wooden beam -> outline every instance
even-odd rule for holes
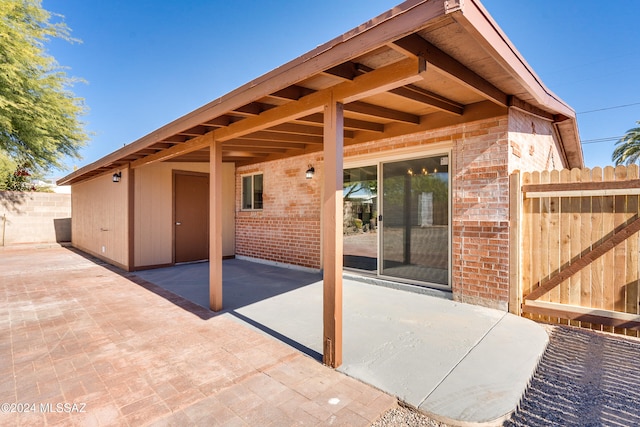
[[[291,123],[285,123],[266,129],[264,131],[287,133],[303,135],[308,135],[323,136],[323,128],[318,126],[306,125]]]
[[[348,129],[369,131],[372,132],[381,133],[385,131],[385,126],[380,123],[371,122],[362,120],[345,118],[344,121],[344,127]],[[317,123],[321,124],[325,121],[322,114],[314,114],[297,119],[298,122],[313,123]]]
[[[345,105],[344,109],[350,112],[381,118],[390,120],[416,124],[420,124],[420,117],[416,115],[371,104],[358,101]]]
[[[526,199],[540,198],[554,196],[552,197],[574,198],[591,197],[604,196],[602,197],[611,196],[629,196],[640,195],[640,188],[621,188],[619,189],[579,190],[566,190],[555,193],[550,193],[549,191],[535,192],[528,192],[524,195]]]
[[[626,225],[592,248],[592,250],[583,255],[577,260],[561,270],[552,275],[549,280],[541,284],[528,295],[524,297],[527,300],[534,300],[540,297],[559,285],[574,274],[578,272],[602,256],[610,250],[640,230],[640,217],[635,217],[637,218]]]
[[[636,314],[619,312],[607,310],[542,301],[526,301],[522,308],[522,312],[526,313],[535,314],[597,324],[619,328],[624,328],[632,330],[640,330],[640,315]]]
[[[296,142],[308,144],[322,144],[323,140],[321,136],[305,135],[301,135],[282,133],[262,131],[251,133],[237,138],[234,140],[240,140],[247,139],[251,140],[268,141]]]
[[[580,182],[570,183],[529,184],[522,187],[524,193],[555,193],[579,191],[598,191],[626,189],[640,189],[640,179],[632,179],[634,180],[616,181]],[[527,194],[526,197],[532,197]]]
[[[223,155],[226,156],[237,158],[261,158],[266,157],[267,154],[262,154],[252,151],[244,151],[232,150],[226,151],[227,150],[223,151]]]
[[[223,307],[223,288],[222,265],[223,254],[222,249],[222,200],[223,188],[222,184],[223,180],[222,169],[222,144],[214,140],[210,142],[209,207],[209,263],[210,267],[209,276],[209,301],[210,309],[214,311],[220,311]]]
[[[447,74],[461,84],[497,104],[501,106],[508,106],[508,102],[507,95],[485,79],[481,77],[458,61],[441,50],[415,33],[393,42],[392,47],[400,50],[404,53],[417,57],[422,57],[426,59],[427,63]]]
[[[250,117],[230,124],[229,126],[217,129],[165,150],[131,162],[133,168],[159,161],[164,161],[208,146],[215,134],[216,141],[222,142],[248,135],[248,134],[316,113],[322,110],[330,94],[342,102],[353,102],[360,98],[401,86],[420,79],[419,59],[407,59],[376,70],[330,88],[310,94],[298,100],[267,110],[257,116]],[[377,125],[383,129],[384,125]]]
[[[216,140],[223,142],[232,139],[322,111],[330,96],[342,103],[350,103],[369,96],[411,83],[422,78],[419,72],[419,60],[410,58],[381,68],[360,76],[351,81],[347,81],[326,89],[312,93],[299,99],[266,111],[258,116],[250,117],[214,131]]]
[[[508,114],[508,109],[505,107],[501,107],[489,101],[482,101],[478,103],[465,105],[464,114],[460,116],[447,113],[441,111],[435,112],[422,116],[420,125],[401,123],[390,123],[385,125],[383,137],[388,138],[400,136],[424,131],[428,131],[450,126],[454,126],[478,120],[504,116]],[[356,135],[354,139],[345,143],[349,145],[371,141],[381,138],[377,135],[363,132]]]
[[[251,146],[238,146],[234,144],[230,145],[224,144],[223,147],[223,153],[227,154],[228,153],[241,151],[260,154],[263,153],[269,154],[272,153],[285,153],[290,147],[270,147],[262,146],[255,144]],[[301,148],[301,146],[297,146],[293,148]],[[253,157],[258,157],[257,155]]]
[[[134,168],[140,167],[154,162],[165,161],[178,156],[210,146],[211,142],[213,139],[213,132],[209,132],[209,133],[180,144],[175,145],[172,147],[154,154],[142,158],[131,163],[131,167]]]
[[[464,106],[460,104],[429,91],[420,88],[414,85],[409,85],[407,86],[391,90],[390,93],[433,107],[442,111],[458,115],[462,115],[464,111]]]
[[[319,126],[305,125],[293,123],[287,123],[279,125],[263,130],[266,132],[272,132],[287,133],[299,135],[306,135],[323,136],[323,128]],[[354,131],[345,130],[345,138],[352,138],[354,135]]]
[[[323,262],[323,364],[336,368],[342,364],[342,281],[343,259],[343,234],[342,230],[343,204],[342,200],[343,188],[343,106],[331,98],[329,104],[325,106],[324,112],[325,122],[324,163],[324,183],[322,215],[323,248],[322,252]]]
[[[390,90],[389,93],[424,104],[428,105],[437,109],[454,114],[459,115],[463,114],[464,109],[464,105],[456,102],[432,92],[411,84],[405,86]],[[374,70],[359,63],[356,68],[358,73],[364,73]],[[421,63],[420,66],[423,73],[424,71],[422,67],[427,67]]]
[[[275,141],[254,140],[246,139],[236,139],[231,141],[224,143],[223,148],[229,150],[235,149],[246,150],[250,150],[254,147],[259,148],[272,148],[295,149],[300,149],[305,147],[307,145],[304,143],[285,142]]]
[[[553,122],[562,120],[556,120],[555,115],[547,112],[524,101],[510,94],[507,99],[508,101],[508,106],[536,116],[545,120]]]

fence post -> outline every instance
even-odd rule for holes
[[[521,176],[519,171],[514,171],[509,177],[509,302],[508,306],[511,313],[519,316],[521,315],[522,293],[522,286],[520,274],[521,258],[520,254],[521,248],[521,225],[522,197]]]

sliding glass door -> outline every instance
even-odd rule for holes
[[[343,212],[344,267],[392,278],[402,279],[417,284],[449,286],[449,265],[450,243],[449,214],[449,154],[444,154],[424,158],[385,162],[361,167],[348,168],[344,170]]]
[[[377,175],[377,165],[344,169],[343,214],[343,235],[344,267],[357,269],[376,273],[378,266],[378,255],[377,246],[378,242],[377,225],[378,208],[377,197],[378,180]]]
[[[442,285],[449,285],[449,188],[448,155],[441,155],[432,157],[392,162],[382,164],[382,217],[381,258],[380,275]]]

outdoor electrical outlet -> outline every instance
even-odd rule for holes
[[[106,247],[104,246],[101,247],[101,252],[104,253],[105,253],[106,249]]]

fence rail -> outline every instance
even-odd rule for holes
[[[512,300],[514,311],[537,320],[562,323],[640,336],[640,266],[638,260],[640,241],[640,179],[638,165],[600,168],[537,172],[512,175],[511,194],[512,242],[520,242],[512,247],[512,258],[517,261],[511,278],[521,285],[512,288]]]

